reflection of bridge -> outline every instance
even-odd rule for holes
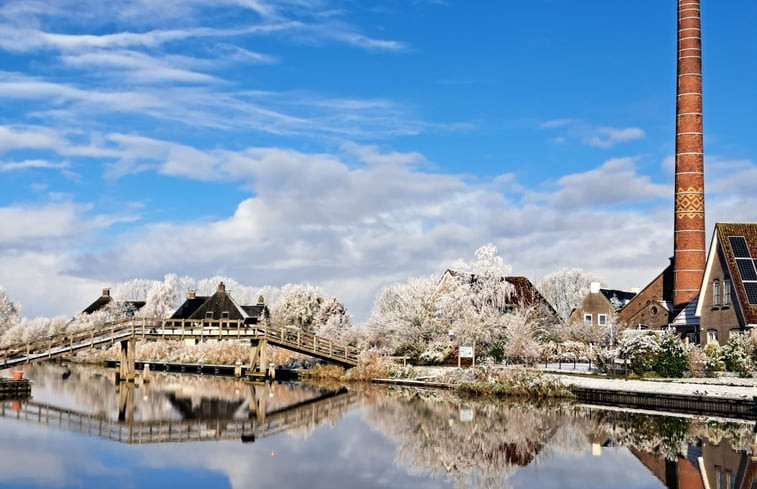
[[[21,343],[0,348],[0,370],[20,364],[49,359],[100,346],[113,344],[118,340],[121,344],[121,375],[125,378],[134,374],[135,344],[136,339],[149,340],[159,339],[168,340],[249,340],[251,345],[249,367],[252,372],[258,366],[262,372],[266,369],[265,354],[265,345],[269,344],[314,357],[349,368],[357,365],[357,352],[356,348],[294,329],[274,327],[265,323],[246,325],[241,321],[229,320],[183,320],[133,318],[100,325],[74,332],[68,332],[40,338],[27,343]]]
[[[287,431],[304,428],[311,429],[328,420],[336,420],[345,414],[358,401],[358,394],[342,391],[324,394],[316,398],[270,412],[262,410],[253,390],[250,402],[249,419],[201,419],[133,421],[133,403],[134,387],[122,384],[120,389],[121,403],[118,420],[108,419],[104,414],[91,414],[31,401],[8,401],[0,403],[0,417],[21,420],[114,441],[131,444],[141,444],[230,440],[252,441]]]

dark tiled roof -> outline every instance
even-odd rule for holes
[[[727,237],[734,236],[744,236],[752,259],[757,259],[757,223],[717,223],[716,228],[720,246],[729,269],[729,272],[733,286],[739,300],[746,324],[757,324],[757,305],[753,305],[749,304],[747,294],[739,272],[733,250]]]
[[[270,314],[267,306],[263,304],[256,304],[258,305],[246,306],[241,306],[244,311],[249,317],[254,319],[261,320],[268,319],[270,316]]]
[[[619,307],[621,307],[628,303],[636,294],[632,292],[625,291],[613,289],[600,289],[600,291],[611,304],[612,297],[616,297],[619,302]]]
[[[109,304],[114,300],[111,296],[102,295],[86,308],[82,312],[86,314],[91,314],[105,307]],[[144,301],[120,301],[120,302],[131,305],[136,312],[143,307],[147,303]]]
[[[557,313],[553,307],[531,282],[528,278],[521,276],[508,276],[500,278],[511,284],[514,289],[513,297],[516,303],[522,306],[541,305],[547,307],[547,312],[557,318]],[[454,277],[461,277],[464,273],[454,270],[448,269],[447,271]],[[474,284],[477,280],[476,275],[470,274],[464,274],[469,276],[469,283]]]
[[[198,308],[190,315],[189,319],[206,319],[206,312],[214,312],[213,319],[221,319],[221,312],[229,312],[228,320],[241,320],[245,319],[243,312],[229,294],[224,291],[219,291],[210,297]]]
[[[184,303],[177,309],[171,317],[171,319],[189,319],[191,315],[207,301],[211,296],[197,296],[195,297],[186,299]]]

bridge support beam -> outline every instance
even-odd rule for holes
[[[266,411],[267,389],[265,389],[263,385],[256,385],[251,383],[250,386],[249,415],[249,419],[253,419],[260,423],[265,422],[266,416]]]
[[[119,395],[119,408],[118,421],[131,424],[133,421],[134,406],[135,386],[127,384],[119,384],[117,388]]]
[[[120,359],[118,381],[133,381],[136,377],[135,357],[136,353],[136,341],[134,337],[120,341]]]
[[[267,345],[267,340],[255,338],[251,339],[250,362],[248,373],[248,376],[261,377],[267,377],[267,367],[265,350]],[[259,368],[259,372],[255,371]]]

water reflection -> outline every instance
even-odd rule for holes
[[[104,476],[118,475],[111,487],[164,487],[180,479],[182,487],[409,487],[673,488],[678,489],[750,488],[755,477],[755,437],[752,423],[679,416],[664,416],[570,404],[539,405],[465,400],[446,392],[353,385],[348,392],[336,386],[320,387],[297,384],[252,385],[232,379],[157,373],[148,385],[115,384],[109,371],[84,367],[47,365],[26,370],[34,382],[33,399],[21,402],[5,401],[0,404],[0,487],[96,486]],[[44,462],[37,469],[22,470],[23,456]]]

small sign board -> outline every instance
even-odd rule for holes
[[[473,358],[473,347],[471,346],[460,346],[459,349],[459,357],[462,358]]]
[[[459,413],[459,417],[461,422],[472,422],[474,417],[473,410],[469,408],[461,408]]]

